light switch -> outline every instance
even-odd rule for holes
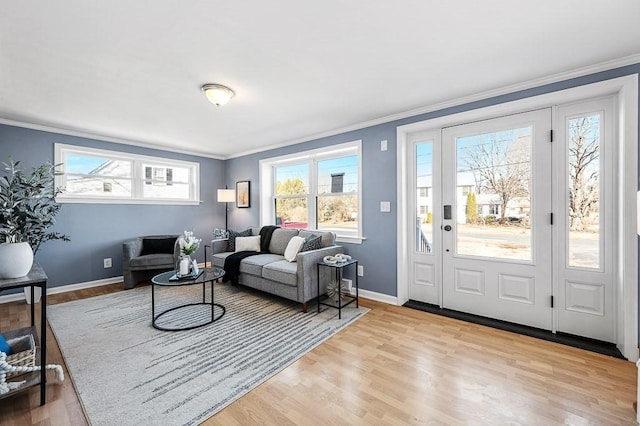
[[[391,210],[391,203],[388,201],[384,201],[380,202],[380,211],[383,212],[390,212]]]
[[[383,140],[381,141],[381,145],[380,147],[381,151],[387,151],[387,140]]]

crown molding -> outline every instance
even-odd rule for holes
[[[224,159],[230,159],[267,151],[344,133],[411,117],[465,104],[525,90],[592,74],[634,64],[640,63],[640,53],[625,57],[600,63],[553,75],[482,92],[418,108],[339,128],[323,132],[277,144],[228,156]]]
[[[37,124],[2,118],[0,116],[0,124],[8,125],[18,127],[64,135],[115,143],[125,145],[176,153],[220,160],[225,160],[225,157],[213,154],[209,152],[193,150],[182,148],[173,147],[157,143],[139,141],[83,131],[64,128],[46,125]]]

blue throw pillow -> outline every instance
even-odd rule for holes
[[[306,238],[304,243],[300,251],[301,252],[316,250],[321,248],[321,236],[320,236],[311,235]]]
[[[11,355],[13,352],[11,348],[5,338],[1,333],[0,336],[0,352],[4,352],[7,355]]]

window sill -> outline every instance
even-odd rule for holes
[[[68,203],[87,204],[139,204],[162,205],[197,205],[201,204],[201,201],[193,200],[169,200],[147,199],[134,199],[112,198],[84,198],[62,197],[57,197],[55,202],[62,204]]]
[[[336,242],[339,243],[362,244],[365,239],[366,241],[366,237],[348,236],[339,236],[339,234],[336,238]]]

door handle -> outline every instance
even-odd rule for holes
[[[445,231],[451,231],[452,227],[449,225],[445,225],[444,228]]]
[[[452,218],[452,206],[450,205],[444,205],[443,214],[445,220],[451,220]]]

